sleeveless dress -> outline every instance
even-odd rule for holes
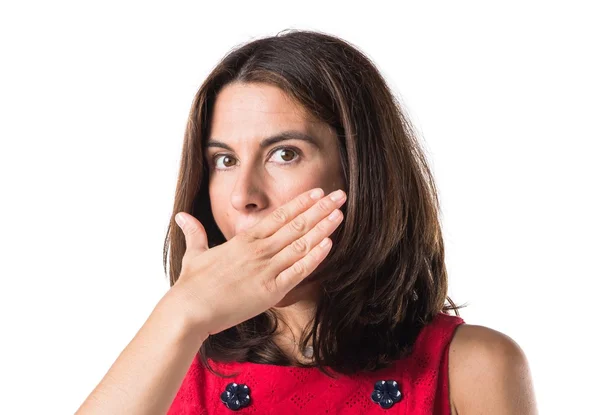
[[[448,359],[449,345],[456,328],[464,322],[462,318],[440,313],[419,333],[411,354],[394,362],[391,367],[372,372],[363,372],[351,375],[336,374],[335,380],[315,368],[303,368],[253,363],[221,362],[209,361],[214,369],[223,374],[239,374],[229,378],[223,378],[210,373],[196,355],[169,410],[168,415],[251,414],[264,415],[311,414],[371,414],[450,415]]]

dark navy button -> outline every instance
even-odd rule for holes
[[[222,393],[220,398],[227,408],[236,411],[249,405],[250,403],[250,391],[248,387],[244,384],[238,384],[234,382],[227,385],[225,391]]]
[[[382,380],[375,383],[374,388],[371,397],[372,401],[380,405],[384,409],[388,409],[392,407],[395,403],[399,402],[402,398],[402,394],[396,381],[392,380],[386,381]]]

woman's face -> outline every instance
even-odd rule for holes
[[[212,212],[216,223],[227,240],[251,226],[277,208],[309,189],[320,187],[327,193],[340,188],[345,189],[336,134],[327,124],[311,120],[301,106],[295,103],[280,89],[271,85],[254,83],[234,83],[226,86],[217,94],[205,155],[209,169],[209,190]]]

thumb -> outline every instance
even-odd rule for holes
[[[179,212],[175,217],[175,221],[182,230],[185,236],[186,246],[186,254],[192,252],[198,254],[204,252],[209,249],[207,236],[204,226],[193,216],[184,212]]]

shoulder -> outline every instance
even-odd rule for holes
[[[456,330],[449,348],[449,374],[450,396],[453,414],[464,415],[484,413],[494,415],[519,413],[524,415],[537,414],[531,376],[526,356],[520,346],[510,337],[502,333],[486,327],[474,325],[462,324]]]

